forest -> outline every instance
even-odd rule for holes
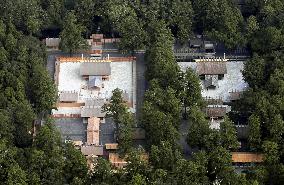
[[[234,0],[89,0],[0,0],[0,184],[15,185],[57,185],[66,184],[79,185],[83,184],[104,185],[120,184],[139,185],[219,184],[252,185],[284,185],[284,120],[284,0],[245,0],[241,8]],[[57,99],[56,88],[46,69],[47,51],[41,39],[48,37],[62,37],[61,50],[70,54],[83,47],[82,40],[89,37],[92,33],[102,33],[110,37],[121,37],[119,48],[126,52],[133,53],[138,49],[145,49],[146,78],[149,85],[144,98],[141,117],[139,121],[146,131],[147,145],[146,149],[134,148],[129,133],[135,121],[123,102],[120,90],[115,91],[110,104],[104,109],[116,123],[119,130],[120,153],[129,162],[125,169],[117,170],[105,159],[99,158],[93,171],[89,171],[85,157],[70,143],[62,143],[59,133],[48,115]],[[210,128],[202,110],[205,104],[202,98],[198,77],[191,69],[183,73],[179,68],[172,50],[174,39],[185,42],[195,34],[201,34],[223,44],[229,49],[246,46],[250,51],[251,57],[245,64],[243,75],[250,88],[244,94],[232,107],[236,115],[226,117],[219,131]],[[238,147],[236,132],[234,124],[236,117],[242,117],[249,126],[249,151],[264,153],[264,162],[245,173],[237,174],[232,166],[231,151],[236,151]],[[178,141],[180,137],[179,128],[180,121],[185,117],[190,125],[186,142],[195,151],[188,160],[183,157]],[[44,119],[45,123],[34,138],[33,123],[38,119]],[[149,154],[148,161],[141,159],[140,155],[145,149]],[[181,115],[183,107],[187,110],[186,115]]]

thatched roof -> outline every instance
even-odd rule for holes
[[[89,99],[85,101],[85,106],[103,106],[105,102],[105,99]]]
[[[103,154],[103,146],[97,146],[92,145],[88,146],[83,146],[81,147],[81,151],[85,156],[89,156],[93,155],[98,156],[102,156]]]
[[[127,161],[119,157],[119,154],[115,153],[109,153],[109,162],[116,167],[121,169],[127,165]]]
[[[242,94],[242,92],[237,91],[235,92],[229,92],[230,96],[229,97],[231,101],[239,100],[241,98]]]
[[[81,108],[81,117],[105,117],[105,113],[102,113],[102,109],[101,106],[85,106]]]
[[[106,143],[105,146],[107,150],[114,150],[118,149],[118,143]]]
[[[111,74],[111,71],[110,62],[85,62],[81,64],[80,69],[80,75],[85,76],[107,76]]]
[[[215,75],[226,74],[227,72],[226,63],[222,62],[199,62],[198,61],[196,70],[198,75]]]
[[[224,117],[226,114],[226,107],[206,107],[205,110],[206,117]]]
[[[64,91],[66,92],[61,92],[59,96],[59,101],[62,102],[77,102],[78,98],[78,93],[76,92],[70,92]]]
[[[214,98],[208,97],[204,97],[204,101],[205,101],[207,105],[222,105],[223,104],[223,100],[220,98]]]
[[[232,152],[232,161],[236,163],[258,163],[263,162],[263,154],[254,153],[248,152]]]

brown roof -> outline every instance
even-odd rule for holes
[[[105,36],[102,34],[92,34],[90,38],[99,38],[101,39]]]
[[[204,99],[206,103],[206,104],[211,105],[222,105],[223,104],[223,100],[221,98],[213,99],[215,98],[205,97]]]
[[[258,163],[263,162],[263,154],[254,153],[248,152],[232,152],[232,161],[238,163],[236,162],[241,163]]]
[[[92,144],[99,145],[99,133],[100,119],[95,117],[93,117],[88,119],[87,132],[87,142],[90,146]]]
[[[107,76],[111,74],[111,71],[110,62],[85,62],[81,64],[80,69],[80,75],[85,76],[102,76],[106,75]]]
[[[205,110],[206,117],[224,117],[226,114],[226,107],[206,107]]]
[[[198,61],[196,70],[198,75],[211,75],[226,74],[227,72],[226,63],[222,62],[199,62]]]
[[[103,106],[105,103],[105,99],[89,99],[91,100],[86,100],[85,103],[86,106]]]
[[[77,92],[73,92],[63,91],[64,92],[60,92],[59,99],[60,102],[77,102],[78,98],[78,94]]]
[[[89,146],[82,146],[81,148],[81,152],[86,156],[94,155],[97,156],[102,156],[103,154],[103,146],[97,146],[91,145]]]
[[[81,108],[81,117],[105,117],[105,114],[107,113],[102,113],[102,107],[100,106],[85,106]]]
[[[118,168],[122,168],[126,166],[127,165],[127,161],[126,160],[119,157],[119,154],[115,153],[109,153],[109,162],[113,164],[111,165],[113,165]],[[149,156],[147,156],[149,155],[145,153],[140,156],[142,160],[147,161],[148,161]]]
[[[118,168],[122,168],[126,166],[127,164],[127,162],[123,159],[119,157],[119,154],[115,153],[109,153],[109,162],[113,165]]]
[[[114,150],[118,149],[118,143],[106,143],[105,146],[107,150]]]
[[[231,101],[238,100],[241,98],[242,92],[229,92],[230,96],[229,97]]]
[[[80,146],[84,143],[81,141],[73,141],[73,144],[76,146]]]

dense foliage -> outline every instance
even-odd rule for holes
[[[80,151],[76,150],[71,144],[62,144],[60,136],[55,129],[50,120],[42,127],[36,137],[33,137],[34,131],[34,120],[43,118],[50,110],[54,105],[56,98],[55,87],[45,67],[46,54],[45,49],[38,39],[30,35],[25,35],[19,30],[15,26],[11,21],[0,20],[0,28],[1,32],[0,41],[0,45],[1,49],[0,54],[1,58],[0,65],[0,126],[0,181],[4,184],[57,184],[72,183],[75,179],[84,182],[87,177],[87,167],[85,158],[81,155]]]
[[[283,146],[284,124],[283,118],[284,114],[283,96],[284,90],[283,46],[284,34],[284,3],[279,0],[247,0],[241,12],[232,0],[193,0],[189,1],[179,0],[77,0],[0,0],[0,182],[4,184],[148,184],[210,184],[218,182],[222,184],[284,184]],[[61,49],[71,54],[84,46],[83,38],[95,32],[122,38],[119,47],[123,50],[134,53],[136,49],[145,49],[146,77],[149,84],[142,110],[141,125],[146,131],[149,159],[148,163],[141,159],[142,149],[133,149],[131,140],[134,121],[132,114],[127,110],[119,90],[114,91],[111,103],[105,107],[108,115],[114,119],[118,132],[118,140],[120,144],[120,151],[130,163],[124,170],[115,170],[105,159],[99,159],[93,172],[88,173],[85,157],[70,144],[62,144],[58,134],[50,120],[42,127],[37,136],[33,138],[33,121],[38,118],[44,118],[52,107],[56,99],[56,91],[52,81],[45,69],[46,52],[39,39],[45,37],[62,37]],[[265,162],[246,175],[237,175],[231,166],[231,151],[237,149],[236,131],[232,121],[226,118],[219,131],[210,128],[202,110],[204,104],[200,92],[199,80],[192,70],[181,72],[175,60],[172,50],[174,38],[184,42],[194,33],[201,34],[224,44],[228,49],[246,45],[252,50],[252,58],[245,64],[244,77],[250,88],[234,106],[234,112],[246,118],[250,134],[248,139],[250,150],[265,153]],[[184,159],[178,141],[182,135],[179,131],[180,122],[184,117],[189,127],[186,143],[195,151],[189,160]]]

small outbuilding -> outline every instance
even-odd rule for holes
[[[62,102],[77,102],[78,100],[78,92],[74,92],[64,91],[62,92],[60,92],[59,97],[59,101]]]
[[[225,76],[223,75],[227,73],[226,63],[224,62],[209,61],[206,61],[202,62],[198,62],[197,65],[196,71],[199,76],[204,75],[216,75]]]
[[[205,114],[207,118],[215,118],[219,119],[224,117],[226,114],[226,107],[220,106],[215,106],[213,107],[206,107],[205,110]]]
[[[102,107],[100,106],[84,106],[82,107],[81,108],[81,117],[97,117],[101,118],[105,117],[105,114],[107,114],[102,112]]]

